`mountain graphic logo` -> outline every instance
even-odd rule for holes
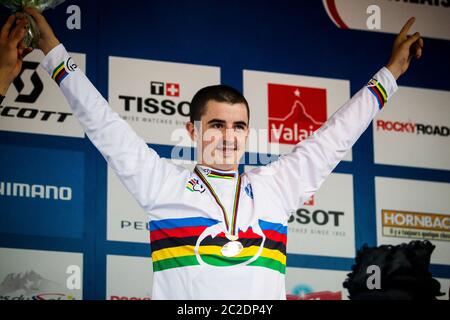
[[[296,144],[305,139],[324,124],[327,119],[327,108],[326,89],[287,85],[273,84],[268,83],[268,117],[270,134],[269,137],[269,142],[273,143],[290,144]]]
[[[0,284],[0,297],[8,296],[10,299],[15,297],[16,299],[21,298],[18,300],[33,299],[39,300],[56,299],[72,299],[72,297],[65,294],[64,289],[60,283],[44,278],[33,270],[29,271],[17,273],[9,273]]]

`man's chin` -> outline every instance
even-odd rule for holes
[[[235,155],[227,157],[226,156],[222,157],[215,157],[214,161],[209,162],[207,165],[214,168],[221,170],[227,171],[229,170],[233,170],[238,166],[238,162]]]
[[[220,151],[218,153],[216,150],[215,154],[208,158],[206,157],[203,158],[203,162],[207,165],[214,168],[221,170],[227,171],[229,170],[233,170],[238,167],[240,161],[239,156],[237,152],[233,152],[228,154]]]

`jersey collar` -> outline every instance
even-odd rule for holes
[[[197,166],[204,174],[207,178],[213,179],[217,179],[232,180],[236,178],[239,173],[238,171],[234,170],[227,170],[229,171],[220,170],[212,168],[202,165],[197,165]]]

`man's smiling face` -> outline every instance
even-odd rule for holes
[[[249,132],[247,106],[243,103],[232,104],[225,102],[220,102],[213,100],[209,100],[206,105],[205,112],[201,117],[200,121],[194,125],[188,123],[187,128],[193,140],[197,141],[198,149],[198,163],[210,167],[221,170],[237,170],[240,160],[245,151],[245,147]],[[195,126],[195,134],[193,131]]]

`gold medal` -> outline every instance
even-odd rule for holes
[[[223,246],[221,250],[222,255],[226,257],[232,257],[236,256],[240,253],[241,253],[243,249],[243,245],[238,241],[230,241]]]

